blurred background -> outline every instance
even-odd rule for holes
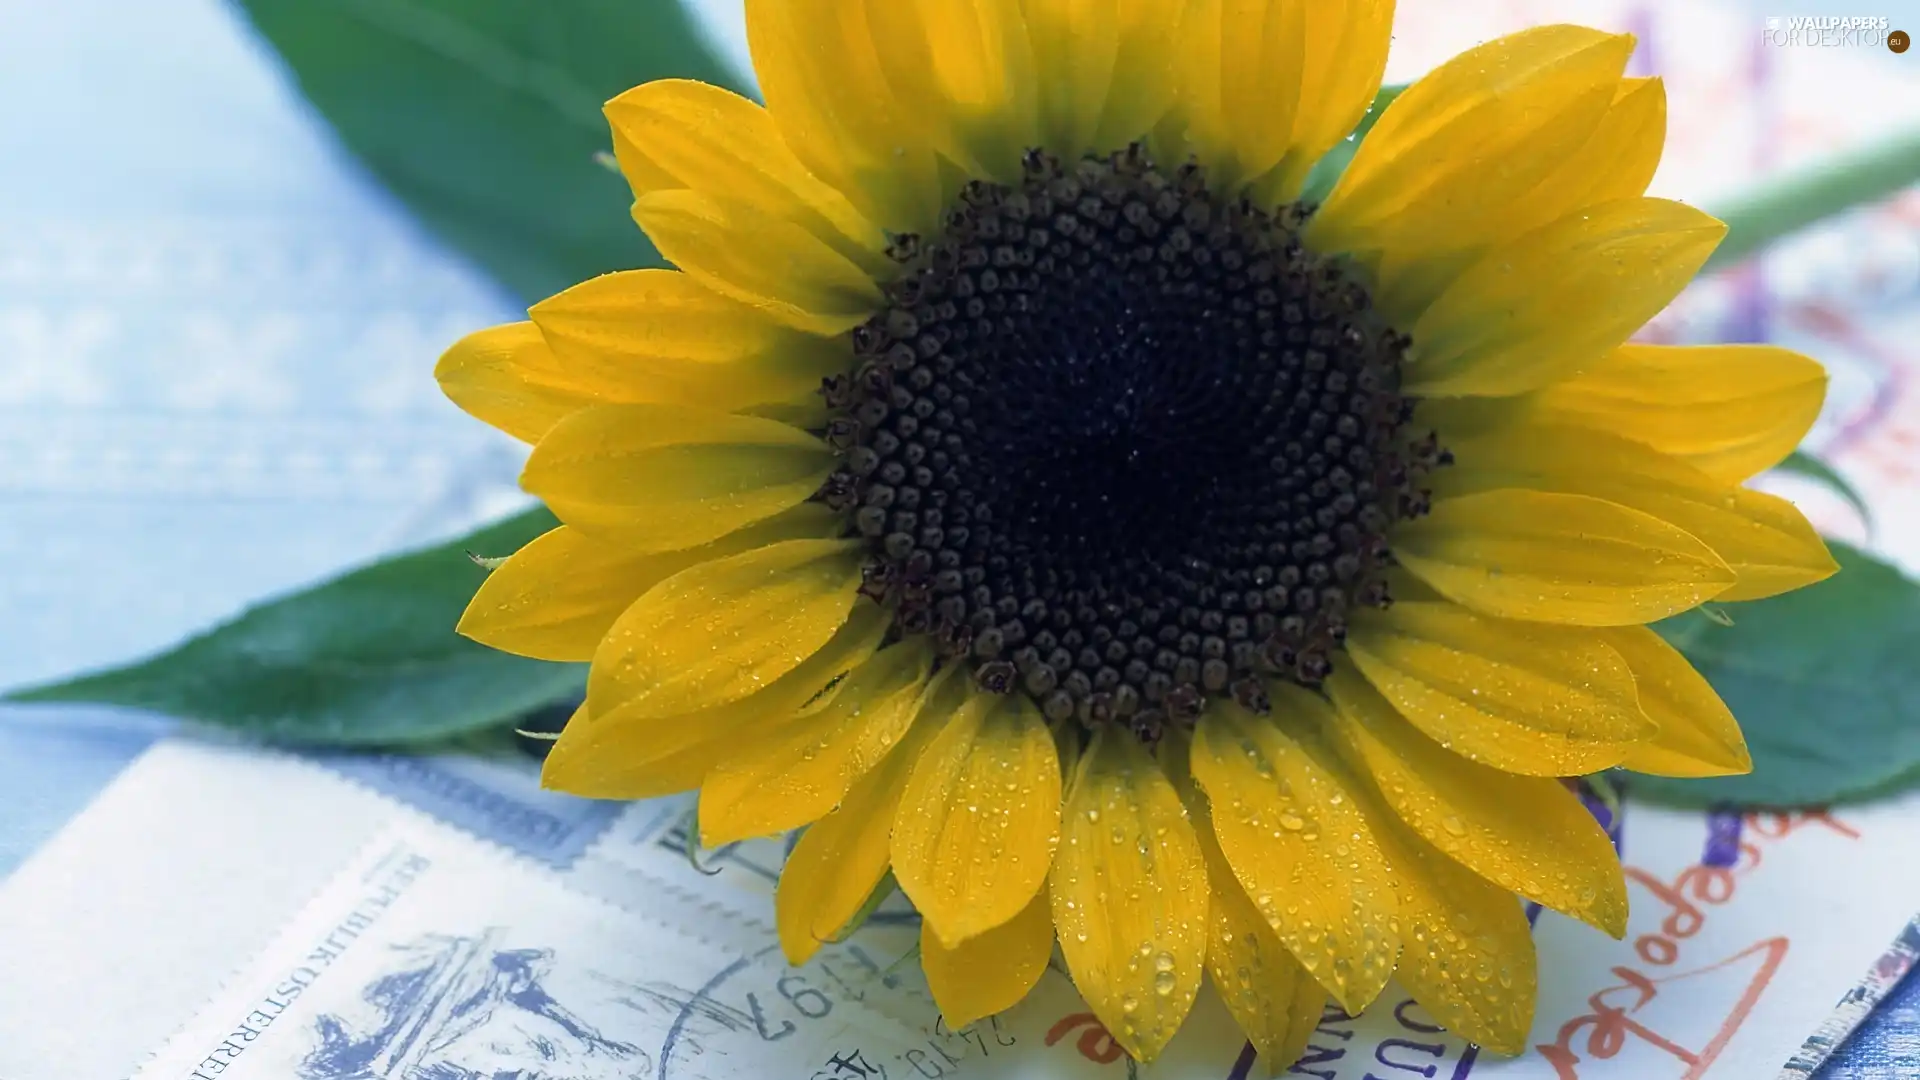
[[[387,553],[452,536],[525,504],[512,484],[525,449],[458,413],[439,393],[430,374],[440,351],[468,330],[521,317],[527,302],[572,280],[567,267],[492,249],[470,227],[496,213],[511,234],[517,198],[565,203],[584,262],[606,270],[647,257],[624,212],[624,186],[589,160],[607,141],[593,123],[598,100],[656,71],[637,61],[672,44],[647,36],[666,0],[477,1],[504,30],[495,42],[472,37],[425,0],[238,4],[215,0],[0,0],[0,685],[3,691],[155,652],[246,607]],[[1780,45],[1762,33],[1768,17],[1878,14],[1920,32],[1914,0],[1664,0],[1454,0],[1402,6],[1388,81],[1406,81],[1459,50],[1525,24],[1570,20],[1638,33],[1635,73],[1665,76],[1670,98],[1669,149],[1653,191],[1709,207],[1756,178],[1920,124],[1920,51]],[[1830,363],[1835,389],[1812,445],[1876,503],[1872,536],[1843,500],[1818,487],[1780,482],[1827,529],[1920,569],[1920,193],[1912,191],[1833,221],[1698,284],[1647,333],[1658,340],[1780,341]],[[381,80],[395,77],[383,53],[351,57],[305,89],[354,125],[346,142],[314,109],[270,42],[325,45],[323,10],[345,11],[442,63],[481,71],[494,92],[553,105],[569,143],[564,191],[528,164],[483,155],[454,138],[484,101],[438,101],[397,119],[366,115]],[[103,709],[0,706],[0,875],[31,851],[166,723]],[[750,87],[740,0],[697,0],[686,10],[735,86]],[[629,41],[586,40],[579,28],[611,6],[635,12]],[[426,161],[458,179],[411,173],[394,162]],[[578,53],[581,81],[560,78]]]

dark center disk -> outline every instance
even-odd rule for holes
[[[1379,323],[1366,290],[1339,265],[1304,249],[1297,236],[1310,210],[1296,204],[1276,214],[1210,194],[1196,165],[1162,173],[1138,147],[1070,169],[1034,151],[1018,187],[970,183],[934,241],[899,237],[893,253],[904,273],[886,288],[888,309],[852,333],[857,367],[823,388],[833,416],[826,435],[844,461],[819,495],[872,544],[863,593],[892,608],[900,635],[932,635],[950,662],[967,661],[988,690],[1028,692],[1051,719],[1125,723],[1149,740],[1170,720],[1190,723],[1216,694],[1264,712],[1269,677],[1316,687],[1328,674],[1354,607],[1387,605],[1388,527],[1427,510],[1423,476],[1448,458],[1432,436],[1407,431],[1414,403],[1398,391],[1406,339]]]

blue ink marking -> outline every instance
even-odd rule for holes
[[[1610,807],[1605,799],[1583,779],[1575,782],[1575,791],[1583,805],[1607,834],[1617,852],[1623,855],[1624,803],[1624,790],[1619,781],[1615,779],[1614,786],[1618,797],[1617,808],[1622,812],[1616,815],[1614,807]]]
[[[541,790],[532,763],[522,768],[478,759],[376,754],[318,753],[312,759],[338,773],[470,833],[563,870],[604,833],[627,804],[578,798]]]
[[[749,960],[742,958],[727,966],[700,988],[680,1009],[669,1029],[658,1059],[657,1080],[667,1080],[668,1067],[675,1049],[682,1036],[686,1024],[693,1014],[697,1003],[708,999],[710,994],[728,979],[748,966]]]
[[[1466,1080],[1477,1059],[1479,1048],[1478,1044],[1470,1044],[1465,1052],[1461,1057],[1450,1080]]]
[[[1257,1055],[1254,1045],[1249,1041],[1244,1047],[1229,1074],[1227,1080],[1246,1080],[1249,1076]]]
[[[1730,868],[1738,862],[1743,823],[1743,818],[1738,812],[1722,808],[1715,808],[1706,816],[1707,836],[1700,865],[1721,868]]]
[[[479,1075],[457,1062],[465,1053],[477,1052],[489,1062],[517,1067],[546,1064],[585,1064],[592,1060],[645,1061],[639,1047],[609,1039],[550,995],[542,984],[553,957],[550,950],[497,948],[501,930],[491,929],[476,937],[430,934],[397,948],[402,967],[379,976],[361,992],[360,1001],[376,1019],[371,1026],[353,1024],[339,1016],[323,1013],[314,1023],[318,1044],[298,1067],[302,1080],[344,1080],[381,1075],[407,1075],[429,1080],[466,1080]]]

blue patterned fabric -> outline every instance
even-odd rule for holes
[[[1920,1077],[1920,969],[1914,969],[1845,1042],[1840,1046],[1815,1075],[1818,1080],[1913,1080]]]
[[[461,332],[515,316],[508,298],[433,241],[339,150],[227,6],[215,0],[0,0],[0,326],[0,689],[48,680],[155,652],[265,596],[289,590],[394,549],[457,530],[502,505],[517,463],[513,448],[447,404],[430,377],[434,358]],[[167,725],[106,710],[0,707],[0,875],[51,833]]]

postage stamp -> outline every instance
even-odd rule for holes
[[[431,827],[404,822],[384,831],[206,1006],[135,1074],[135,1080],[354,1080],[369,1077],[450,1080],[538,1077],[542,1080],[716,1080],[742,1076],[795,1077],[804,1080],[883,1080],[912,1073],[911,1057],[924,1051],[914,1033],[824,991],[800,974],[781,972],[660,923],[567,890],[539,873]]]
[[[772,965],[786,966],[774,929],[775,890],[792,838],[762,838],[702,850],[690,842],[697,831],[693,796],[677,796],[631,804],[603,835],[564,875],[569,886],[637,911],[670,911],[673,920]],[[853,940],[824,943],[817,956],[801,968],[834,992],[919,1029],[932,1030],[938,1015],[916,962],[920,922],[905,898],[896,893],[876,909]]]
[[[527,760],[485,758],[452,754],[427,755],[339,753],[315,753],[309,759],[350,780],[514,852],[565,870],[629,808],[625,804],[575,798],[540,789],[537,764]]]

